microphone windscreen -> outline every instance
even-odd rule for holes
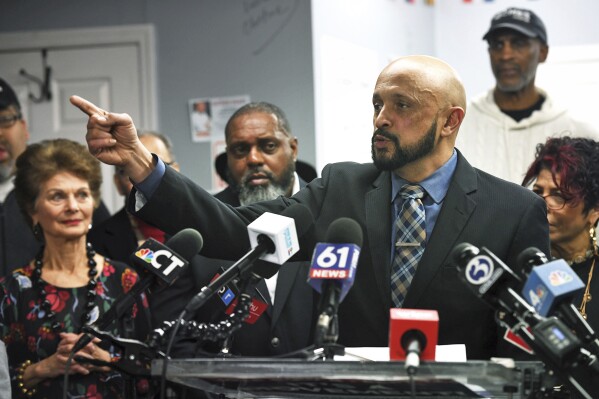
[[[304,235],[309,229],[312,225],[314,221],[313,215],[308,208],[304,205],[298,203],[294,203],[285,209],[280,215],[294,219],[297,236],[300,237]]]
[[[540,250],[535,247],[529,247],[520,253],[516,259],[516,263],[520,270],[522,270],[527,274],[529,274],[534,266],[539,266],[544,264],[548,262],[547,256]]]
[[[334,244],[337,243],[341,243],[354,244],[361,248],[363,240],[363,234],[361,226],[353,219],[344,217],[337,219],[331,223],[327,230],[325,242]]]
[[[462,264],[465,260],[469,260],[480,252],[478,248],[477,248],[471,244],[466,242],[462,242],[454,247],[451,253],[450,258],[456,266],[463,266]]]
[[[190,228],[187,228],[180,231],[170,238],[165,244],[170,249],[188,261],[190,261],[195,255],[199,253],[203,245],[203,239],[200,233],[194,229]]]

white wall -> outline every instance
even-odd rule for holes
[[[372,131],[372,92],[378,75],[382,68],[393,59],[405,54],[434,54],[433,19],[435,9],[420,1],[415,4],[409,4],[402,0],[312,0],[312,20],[315,98],[316,140],[316,161],[318,171],[328,163],[339,161],[369,162]]]
[[[461,1],[449,1],[437,0],[435,8],[435,37],[436,55],[448,62],[458,70],[465,84],[468,97],[471,97],[494,86],[494,80],[489,63],[486,43],[482,37],[489,27],[492,16],[497,12],[512,6],[531,9],[542,19],[546,26],[550,50],[547,62],[551,62],[551,47],[558,47],[599,43],[599,25],[596,20],[599,15],[599,2],[595,0],[536,0],[497,0],[490,2],[475,0],[470,4],[466,4]]]

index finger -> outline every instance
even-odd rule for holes
[[[89,116],[96,114],[99,115],[104,116],[108,113],[106,111],[96,106],[96,105],[85,99],[76,95],[70,97],[70,103],[79,108],[83,112]]]

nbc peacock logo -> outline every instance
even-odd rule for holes
[[[148,263],[151,263],[154,257],[154,253],[152,250],[145,248],[138,250],[135,254],[137,257]]]

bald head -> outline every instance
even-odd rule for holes
[[[466,96],[464,87],[455,69],[445,62],[437,58],[424,55],[412,55],[399,58],[393,61],[386,67],[383,70],[379,76],[379,80],[392,78],[392,77],[412,80],[423,93],[429,93],[436,98],[437,102],[440,107],[451,107],[456,106],[466,109]]]

